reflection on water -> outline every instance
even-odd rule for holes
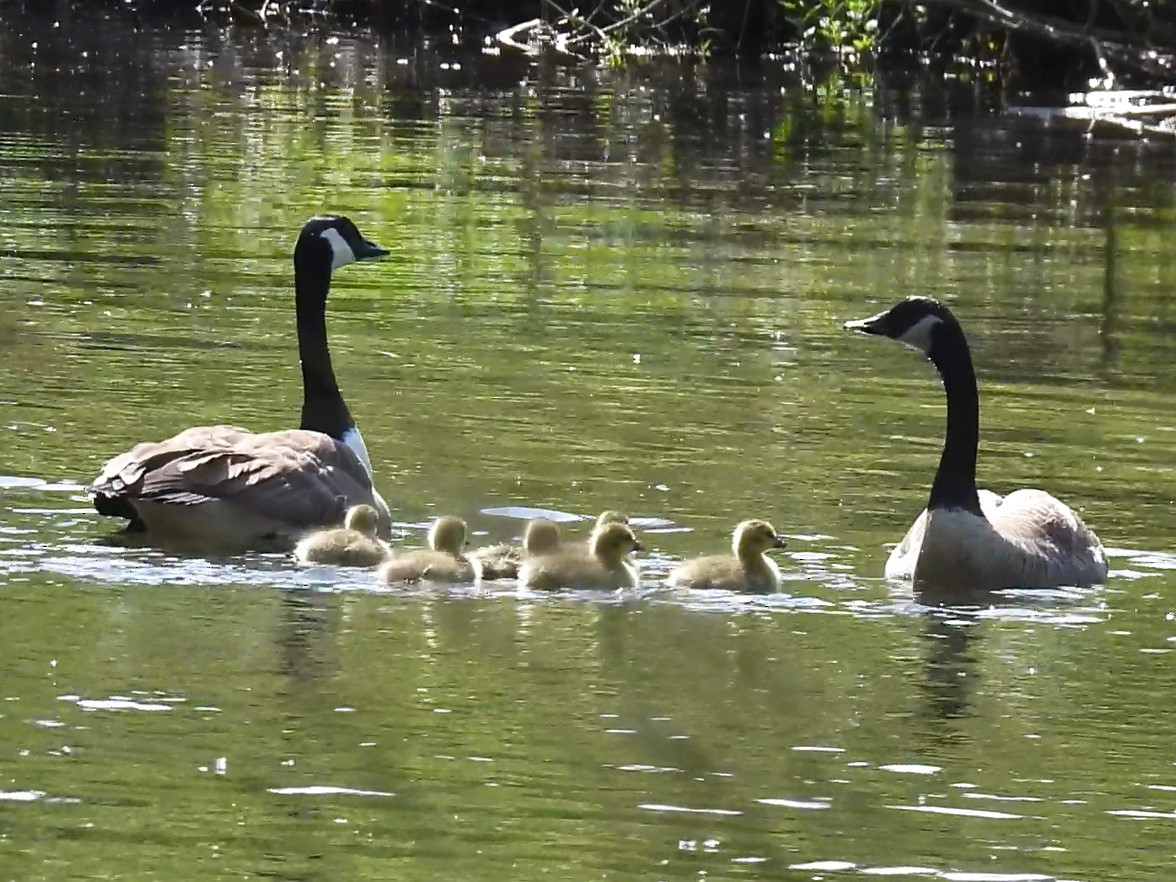
[[[925,678],[924,687],[926,706],[924,713],[929,720],[951,721],[968,717],[971,713],[971,694],[977,680],[975,643],[980,635],[974,623],[946,617],[943,613],[931,613],[926,616],[926,628],[923,635],[926,645]]]
[[[54,7],[54,17],[9,13],[0,34],[0,344],[7,357],[0,392],[0,594],[5,605],[0,852],[13,878],[122,873],[295,878],[786,877],[885,876],[979,880],[1160,878],[1169,861],[1173,742],[1165,721],[1172,639],[1174,402],[1171,216],[1176,162],[1167,149],[1054,132],[984,112],[967,83],[852,88],[783,71],[569,69],[450,46],[409,46],[374,36],[205,31]],[[280,555],[197,559],[110,542],[83,489],[108,454],[196,423],[232,422],[266,430],[295,422],[298,400],[288,252],[303,218],[325,208],[344,210],[394,254],[371,272],[338,280],[328,317],[337,370],[406,543],[438,512],[464,515],[480,542],[514,538],[535,509],[556,514],[577,537],[602,508],[628,511],[643,533],[643,588],[622,595],[518,593],[512,584],[388,592],[363,573],[292,569]],[[981,480],[996,490],[1039,484],[1072,503],[1108,544],[1113,576],[1097,591],[1003,592],[944,610],[878,578],[888,550],[924,504],[941,442],[943,410],[931,367],[855,342],[840,324],[917,290],[949,299],[972,339],[983,401]],[[734,523],[766,516],[789,537],[778,595],[669,592],[657,584],[678,559],[725,548]]]

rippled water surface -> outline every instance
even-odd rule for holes
[[[1176,332],[1176,158],[1169,147],[1090,139],[991,114],[966,82],[860,90],[783,74],[710,68],[608,72],[362,36],[299,37],[116,19],[25,17],[9,11],[0,35],[0,601],[0,864],[10,879],[130,878],[431,879],[941,878],[970,882],[1167,879],[1176,853],[1176,737],[1172,733],[1175,560]],[[587,518],[605,507],[628,511],[642,527],[644,586],[632,595],[519,595],[512,586],[390,593],[363,574],[294,569],[279,555],[197,560],[109,542],[115,526],[93,513],[84,490],[108,455],[198,422],[230,422],[264,430],[296,424],[299,399],[288,255],[302,220],[323,209],[347,212],[392,257],[338,273],[328,320],[338,373],[407,542],[438,512],[461,513],[484,540],[517,536],[524,506]],[[946,298],[969,331],[983,392],[981,478],[996,491],[1040,485],[1076,506],[1111,550],[1112,578],[1098,589],[1000,593],[981,605],[935,609],[879,578],[887,552],[925,501],[942,434],[943,398],[932,368],[900,345],[847,335],[839,326],[914,291]],[[788,536],[782,593],[757,597],[659,591],[658,581],[677,558],[723,548],[734,522],[767,516]]]

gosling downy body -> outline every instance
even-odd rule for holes
[[[389,555],[389,548],[377,537],[379,514],[371,505],[361,504],[348,510],[343,527],[315,532],[301,539],[295,547],[294,558],[303,565],[322,564],[351,567],[373,567],[383,562]]]
[[[528,557],[552,553],[560,547],[561,535],[559,527],[556,523],[545,518],[538,518],[528,522],[524,534],[522,545],[506,543],[489,546],[476,550],[469,556],[481,566],[481,579],[492,580],[516,578],[521,562]]]
[[[593,531],[591,552],[581,547],[562,548],[554,553],[530,558],[524,561],[519,570],[520,586],[535,590],[553,590],[568,588],[611,590],[636,587],[638,583],[638,572],[625,558],[632,551],[642,549],[628,525],[621,523],[607,523]]]
[[[400,585],[426,581],[447,584],[473,582],[479,578],[478,566],[463,553],[466,543],[467,525],[460,517],[444,516],[433,522],[428,535],[428,548],[407,550],[396,554],[381,567],[378,573],[380,580],[390,585]]]
[[[1002,497],[976,488],[976,473],[979,427],[979,402],[975,372],[964,332],[949,309],[931,298],[912,297],[873,317],[846,323],[847,328],[894,339],[915,349],[931,360],[941,375],[947,399],[947,420],[944,444],[928,505],[889,557],[884,573],[889,578],[912,580],[923,586],[962,592],[1016,587],[1035,588],[1090,585],[1104,581],[1109,568],[1101,541],[1068,506],[1043,490],[1021,489]]]
[[[370,458],[336,382],[326,335],[325,312],[332,272],[345,264],[385,256],[388,252],[368,241],[347,217],[330,215],[313,217],[303,226],[293,253],[297,334],[303,386],[301,428],[259,434],[227,425],[192,427],[164,441],[142,443],[106,462],[91,488],[98,513],[126,519],[128,532],[145,534],[150,540],[220,550],[291,548],[306,530],[340,523],[347,507],[366,503],[377,510],[380,536],[389,535],[391,523],[387,506],[373,487]]]
[[[767,550],[785,547],[785,541],[770,523],[762,520],[747,520],[738,524],[733,533],[732,554],[704,556],[684,562],[672,571],[667,580],[668,584],[675,588],[720,590],[768,593],[775,592],[780,587],[780,574],[777,564],[765,555]]]

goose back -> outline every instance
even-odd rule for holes
[[[925,509],[889,557],[884,574],[889,578],[906,579],[921,584],[975,591],[1014,587],[1086,586],[1105,580],[1108,570],[1105,551],[1097,536],[1070,507],[1043,490],[1020,489],[1002,497],[988,490],[978,491],[983,518],[959,509]]]
[[[106,463],[92,488],[99,513],[118,514],[139,522],[139,529],[180,540],[189,535],[224,547],[240,544],[279,548],[291,546],[307,529],[341,522],[346,508],[359,504],[373,505],[379,516],[379,535],[388,536],[391,519],[386,505],[375,491],[366,468],[348,445],[322,433],[298,429],[256,434],[230,425],[193,427],[161,442],[143,442]]]

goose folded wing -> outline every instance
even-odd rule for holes
[[[227,426],[191,428],[164,442],[141,444],[107,464],[94,486],[96,493],[180,506],[194,506],[221,500],[249,512],[300,526],[313,526],[339,522],[347,506],[372,499],[372,482],[360,460],[347,446],[324,434],[300,430],[254,434]]]
[[[1058,556],[1072,556],[1088,550],[1093,542],[1090,532],[1074,511],[1047,492],[1034,489],[1020,489],[1009,494],[990,512],[986,512],[993,523],[1002,534],[1013,538],[1040,543]]]
[[[253,434],[232,426],[219,425],[190,428],[162,442],[141,442],[130,450],[111,459],[105,463],[92,488],[98,495],[136,497],[141,495],[141,486],[145,476],[169,463],[190,455],[217,450],[231,450]]]

